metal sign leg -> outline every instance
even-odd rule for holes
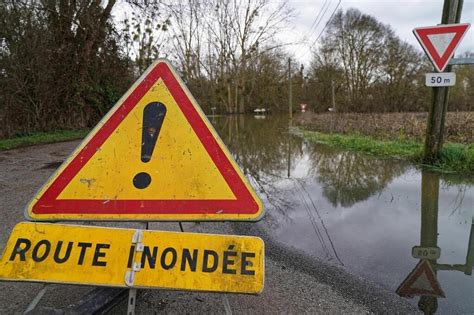
[[[127,308],[127,315],[135,315],[135,309],[137,297],[137,289],[135,288],[130,288],[129,290],[129,294]],[[134,239],[133,242],[135,242],[137,247],[136,251],[142,251],[143,244],[141,244],[142,233],[140,233],[136,238],[134,235]],[[135,265],[138,263],[134,263],[134,265],[132,268],[130,282],[132,286],[133,284],[134,272],[140,269]],[[145,222],[144,227],[144,229],[148,230],[149,228],[149,222]]]
[[[47,284],[44,284],[41,289],[36,296],[31,302],[28,306],[24,313],[25,314],[34,310],[41,300],[46,292],[47,288]]]
[[[129,289],[129,293],[127,311],[127,315],[135,315],[135,307],[136,303],[137,289],[133,288],[131,289]]]
[[[225,315],[231,315],[233,314],[232,311],[228,298],[229,297],[225,294],[223,294],[221,295],[224,308],[225,312]]]

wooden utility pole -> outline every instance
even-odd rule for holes
[[[331,110],[334,116],[332,118],[331,129],[331,133],[334,132],[335,128],[336,120],[336,115],[335,117],[336,111],[335,94],[335,90],[334,81],[335,80],[331,79],[331,88],[332,94],[331,92],[332,98],[332,106],[330,110]]]
[[[331,80],[332,97],[332,107],[334,112],[336,111],[335,96],[335,91],[334,80]]]
[[[443,145],[443,139],[445,119],[448,103],[448,87],[434,87],[433,92],[432,103],[429,112],[424,151],[424,163],[433,163],[438,159]],[[444,0],[443,10],[441,24],[452,24],[461,22],[460,21],[463,3],[463,0]],[[446,68],[445,72],[451,72],[453,66],[449,65]]]
[[[291,58],[288,58],[288,72],[289,90],[289,117],[291,122],[293,114],[292,111],[293,108],[292,103],[292,84],[291,67]]]

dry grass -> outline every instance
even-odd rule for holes
[[[370,136],[374,138],[385,140],[408,139],[414,140],[422,142],[426,131],[427,113],[397,113],[375,114],[343,113],[327,113],[323,114],[305,113],[300,115],[296,118],[297,124],[308,130],[312,130],[327,133],[350,134],[357,134]],[[474,112],[448,112],[445,125],[445,141],[450,142],[467,144],[474,143]]]

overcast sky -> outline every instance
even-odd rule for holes
[[[395,1],[375,0],[342,0],[339,7],[345,10],[352,7],[356,8],[363,12],[371,15],[384,24],[389,24],[400,38],[407,41],[412,44],[421,51],[421,48],[412,32],[412,28],[423,26],[432,26],[440,23],[443,4],[443,0],[399,0]],[[325,7],[323,8],[325,0],[288,0],[289,4],[295,10],[296,16],[292,24],[295,27],[281,35],[281,39],[286,42],[297,41],[303,41],[303,44],[295,45],[287,48],[296,58],[306,63],[310,60],[310,56],[309,47],[311,47],[329,19],[339,0],[329,0]],[[471,28],[466,35],[456,51],[457,54],[467,51],[474,51],[474,0],[464,0],[463,13],[462,11],[461,23],[471,23]],[[316,28],[312,30],[311,27],[322,8],[325,13],[324,17]]]

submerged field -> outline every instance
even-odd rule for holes
[[[427,113],[388,113],[376,114],[372,113],[368,114],[350,113],[328,113],[322,114],[307,113],[299,115],[296,119],[297,125],[307,130],[318,131],[324,133],[355,134],[369,136],[381,140],[389,140],[408,139],[423,142],[426,128],[427,117]],[[474,143],[474,112],[448,112],[446,117],[445,130],[445,141],[455,143],[470,144]]]
[[[423,143],[427,117],[427,113],[362,114],[314,114],[310,114],[297,117],[298,128],[292,131],[311,141],[325,144],[349,150],[357,151],[383,158],[397,158],[406,159],[418,164],[422,164]],[[446,121],[445,142],[440,159],[435,165],[423,165],[424,167],[444,172],[461,173],[474,175],[474,112],[458,112],[456,113],[448,113]]]

